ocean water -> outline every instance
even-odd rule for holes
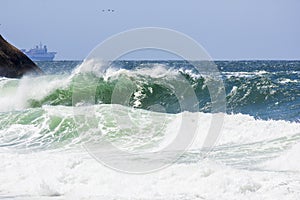
[[[100,74],[94,69],[79,73],[79,69],[86,67],[81,61],[37,62],[46,75],[39,77],[25,77],[19,80],[15,79],[0,78],[0,199],[160,199],[300,199],[300,61],[216,61],[224,85],[226,96],[226,111],[221,131],[213,147],[209,151],[203,147],[203,139],[201,133],[207,133],[210,127],[212,118],[219,113],[212,113],[212,104],[207,82],[209,78],[204,72],[196,72],[190,64],[184,61],[114,61],[105,73]],[[154,171],[136,174],[122,172],[122,161],[126,160],[123,154],[105,154],[107,163],[102,163],[86,144],[108,141],[119,149],[133,153],[159,151],[176,136],[182,119],[192,122],[197,116],[196,137],[180,156],[171,163],[165,163],[166,167]],[[197,100],[196,105],[188,95],[183,97],[188,106],[181,107],[180,96],[173,91],[184,84],[188,84],[193,90]],[[75,110],[79,108],[89,108],[90,116],[83,116]],[[141,159],[145,166],[151,166],[153,160]],[[192,129],[186,128],[183,134],[189,135]],[[167,159],[163,156],[158,162],[164,163]],[[123,125],[121,119],[131,120]]]

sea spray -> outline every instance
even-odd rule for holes
[[[0,198],[29,199],[76,198],[99,199],[234,199],[248,198],[253,199],[297,199],[300,195],[298,155],[300,137],[299,114],[299,61],[217,61],[226,89],[227,110],[221,135],[216,144],[209,152],[204,152],[201,148],[211,120],[210,101],[205,81],[205,74],[196,74],[185,61],[120,61],[115,68],[111,68],[103,74],[88,73],[82,74],[88,81],[81,83],[87,85],[89,78],[97,78],[96,95],[93,105],[89,105],[93,110],[93,118],[84,128],[91,131],[79,132],[77,124],[79,116],[75,116],[72,101],[74,79],[78,74],[70,72],[81,62],[57,62],[43,63],[44,71],[48,68],[48,75],[40,77],[26,77],[20,80],[14,79],[0,78]],[[198,115],[198,136],[180,158],[170,166],[152,174],[132,175],[116,172],[99,163],[87,153],[84,147],[85,142],[106,140],[126,152],[154,152],[166,147],[177,131],[182,115],[191,116]],[[199,102],[200,112],[178,111],[178,105],[171,91],[165,86],[170,81],[177,81],[178,76],[183,77],[190,83],[196,92]],[[117,83],[126,85],[128,80],[138,85],[128,105],[111,104],[111,95]],[[118,124],[118,117],[131,116],[132,122],[130,129]],[[116,155],[110,159],[117,161],[125,158]],[[155,124],[150,123],[152,118],[156,119]],[[142,69],[140,65],[148,66]]]

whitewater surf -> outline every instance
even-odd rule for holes
[[[213,116],[210,96],[207,84],[207,76],[195,73],[189,63],[182,61],[116,61],[111,69],[100,75],[91,71],[81,74],[76,73],[82,62],[70,61],[38,63],[48,75],[37,77],[25,77],[21,79],[0,78],[0,199],[64,199],[68,198],[97,199],[257,199],[297,199],[300,195],[300,165],[298,153],[300,149],[300,126],[299,122],[300,104],[300,61],[220,61],[216,63],[221,73],[226,92],[226,110],[222,131],[213,147],[208,153],[202,149],[204,140],[210,127]],[[84,144],[108,141],[119,149],[132,153],[141,152],[155,152],[166,146],[180,127],[180,122],[183,117],[192,122],[197,115],[197,136],[183,154],[170,165],[155,172],[137,175],[124,173],[109,168],[91,155]],[[82,102],[74,102],[74,85],[79,86],[89,86],[94,88],[95,92],[92,104],[87,105],[92,111],[92,119],[74,115],[74,109]],[[172,89],[172,85],[180,85],[183,77],[195,92],[198,102],[183,110]],[[135,89],[126,104],[111,103],[111,99],[116,89]],[[109,162],[116,163],[125,158],[117,154],[107,154]],[[123,117],[129,117],[131,122],[129,127],[119,123]],[[197,108],[200,112],[190,112]],[[78,121],[84,125],[79,128]],[[96,81],[91,85],[91,79]]]

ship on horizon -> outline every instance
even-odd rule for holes
[[[46,45],[43,46],[41,42],[40,44],[35,46],[35,48],[33,48],[27,51],[26,49],[22,49],[20,50],[32,60],[35,61],[53,61],[54,57],[57,52],[48,52],[47,47]]]

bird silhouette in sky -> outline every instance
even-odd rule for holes
[[[115,10],[113,9],[102,9],[102,12],[115,12]]]

